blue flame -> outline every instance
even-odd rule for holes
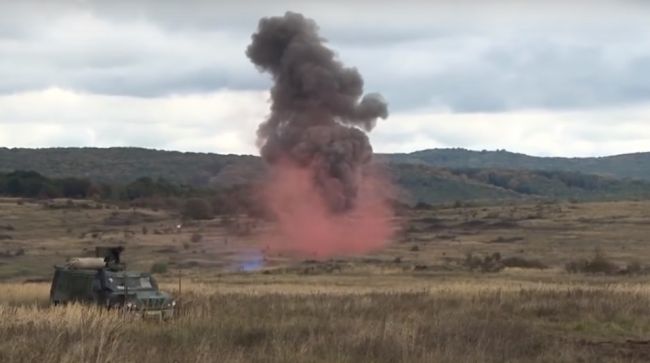
[[[255,271],[261,269],[264,265],[264,256],[258,251],[251,251],[246,253],[242,256],[244,260],[240,265],[239,268],[241,271],[248,272]]]

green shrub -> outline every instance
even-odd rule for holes
[[[166,273],[168,270],[168,264],[165,262],[155,262],[151,267],[150,271],[151,273],[160,274]]]
[[[594,256],[590,259],[575,260],[568,262],[565,266],[565,270],[570,273],[579,273],[602,274],[615,274],[621,271],[617,265],[611,261],[598,249],[595,249]]]
[[[209,219],[213,218],[213,213],[212,208],[208,202],[202,199],[195,198],[193,199],[189,199],[184,205],[182,214],[184,218],[194,220],[200,220]]]
[[[623,271],[626,274],[634,275],[643,273],[645,269],[644,268],[638,261],[631,261],[633,262],[629,262]]]
[[[502,264],[506,267],[524,268],[537,269],[545,269],[549,267],[539,260],[531,259],[527,259],[520,257],[510,257],[501,260]]]
[[[502,270],[505,266],[502,262],[501,255],[498,251],[494,253],[483,257],[479,256],[476,256],[471,253],[467,253],[463,264],[465,267],[473,271],[478,270],[482,272],[498,272]]]

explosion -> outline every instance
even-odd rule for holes
[[[363,80],[357,69],[345,67],[336,57],[335,53],[324,45],[325,40],[319,36],[316,23],[300,14],[287,12],[283,17],[262,18],[246,54],[260,70],[271,74],[274,82],[271,92],[271,114],[258,130],[258,144],[262,157],[270,167],[271,173],[265,192],[265,201],[278,219],[281,235],[271,247],[286,248],[322,257],[343,253],[363,252],[382,246],[391,234],[390,211],[382,197],[385,184],[368,170],[373,151],[366,133],[374,128],[377,119],[388,117],[387,104],[379,94],[363,94]]]

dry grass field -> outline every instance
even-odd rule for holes
[[[650,293],[648,268],[650,253],[650,202],[583,203],[537,203],[490,206],[455,206],[410,211],[395,220],[399,230],[389,248],[365,256],[343,257],[322,261],[299,259],[275,253],[264,253],[257,232],[270,227],[262,222],[238,218],[186,223],[162,211],[118,209],[89,202],[34,202],[0,199],[0,346],[0,362],[144,362],[148,361],[181,362],[642,362],[650,360]],[[135,320],[119,313],[85,306],[48,307],[48,282],[53,265],[78,254],[90,254],[96,245],[119,244],[127,246],[125,257],[130,267],[149,271],[155,264],[163,267],[157,275],[163,289],[175,295],[180,302],[179,317],[166,323]],[[602,271],[570,273],[564,268],[569,262],[597,260],[606,262]],[[182,293],[178,295],[178,275],[182,276]]]

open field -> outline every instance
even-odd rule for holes
[[[166,264],[170,275],[179,271],[184,275],[205,277],[226,273],[263,269],[272,274],[333,272],[355,274],[390,274],[416,271],[420,274],[455,273],[466,270],[463,265],[468,255],[484,257],[498,252],[502,258],[515,257],[539,261],[551,270],[563,269],[566,263],[577,258],[589,258],[597,248],[621,266],[635,262],[643,265],[650,258],[650,245],[646,242],[650,231],[650,202],[568,203],[538,202],[534,203],[492,206],[459,206],[407,211],[394,220],[397,231],[393,241],[387,248],[365,256],[337,258],[319,263],[293,259],[281,252],[265,252],[264,232],[272,228],[268,223],[239,216],[219,217],[213,220],[184,222],[168,212],[143,209],[124,209],[92,202],[70,202],[63,200],[40,202],[20,201],[16,199],[0,199],[0,280],[22,280],[29,278],[49,278],[53,264],[62,262],[69,256],[92,255],[95,246],[120,244],[127,247],[126,258],[132,268],[149,270],[154,263]]]
[[[271,227],[260,221],[238,218],[185,223],[163,211],[117,209],[87,201],[75,206],[61,200],[54,205],[5,199],[0,200],[0,279],[0,361],[77,361],[320,362],[610,362],[649,361],[650,357],[650,312],[649,264],[650,202],[581,203],[538,203],[492,206],[455,206],[409,211],[394,220],[399,229],[391,246],[366,256],[344,257],[323,261],[297,260],[281,253],[265,252],[258,232]],[[177,295],[181,306],[179,318],[166,324],[130,320],[116,313],[78,306],[50,308],[47,303],[49,284],[35,281],[50,277],[52,265],[81,252],[91,253],[95,245],[126,244],[125,260],[134,268],[149,270],[154,263],[165,264],[167,271],[157,275],[164,289]],[[612,268],[600,274],[567,273],[564,266],[571,261],[594,259],[596,248]],[[178,296],[177,276],[182,275],[182,294]]]
[[[223,292],[217,284],[206,290],[204,285],[186,285],[180,316],[170,323],[144,322],[125,318],[118,313],[77,306],[46,308],[28,302],[45,300],[47,284],[7,285],[9,291],[17,293],[11,301],[0,304],[0,360],[10,362],[18,361],[109,362],[177,361],[182,362],[544,362],[643,362],[650,358],[650,346],[644,341],[650,333],[650,291],[643,282],[607,285],[592,284],[515,283],[506,279],[489,278],[484,280],[448,281],[422,292],[355,292],[332,289],[319,293],[294,293],[275,286],[273,293],[250,286],[237,292]]]

